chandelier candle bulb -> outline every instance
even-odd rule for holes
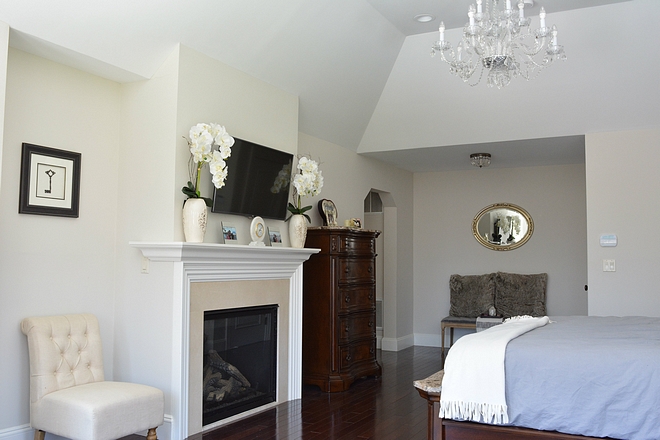
[[[439,40],[440,42],[444,42],[444,37],[445,27],[444,22],[441,22],[439,28]]]
[[[544,7],[541,7],[540,13],[539,14],[540,24],[540,28],[541,30],[546,28],[546,20],[545,22],[546,13]]]
[[[475,14],[475,10],[474,5],[470,5],[469,12],[468,11],[469,23],[471,27],[473,27],[475,22],[474,16]]]

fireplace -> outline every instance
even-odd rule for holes
[[[180,440],[265,410],[282,402],[300,399],[302,388],[302,263],[319,250],[306,248],[268,247],[172,242],[130,242],[131,246],[138,248],[152,263],[150,276],[142,281],[153,288],[171,289],[172,315],[149,313],[145,318],[148,323],[172,319],[171,352],[171,364],[155,373],[156,380],[166,380],[160,387],[172,397],[166,401],[165,426],[158,430],[166,440]],[[202,427],[202,386],[204,311],[259,306],[278,303],[277,330],[277,384],[276,401]],[[164,304],[168,303],[166,294]]]
[[[235,415],[276,401],[277,343],[277,305],[262,306],[208,311],[204,312],[202,396],[202,425],[205,426]]]

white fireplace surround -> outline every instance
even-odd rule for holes
[[[288,385],[288,394],[285,400],[301,399],[302,375],[302,265],[312,254],[319,252],[319,249],[233,245],[198,243],[167,242],[129,242],[131,246],[137,248],[152,262],[173,262],[173,330],[172,353],[173,357],[172,370],[172,425],[171,438],[182,440],[195,433],[189,431],[188,408],[189,397],[188,390],[190,339],[190,313],[191,283],[203,282],[287,279],[289,283]]]

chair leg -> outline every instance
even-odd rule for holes
[[[45,438],[45,431],[39,430],[35,430],[34,436],[34,440],[44,440]]]
[[[147,435],[146,440],[157,440],[156,428],[150,428],[148,431]]]

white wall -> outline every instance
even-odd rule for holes
[[[587,315],[587,293],[583,290],[587,281],[585,175],[584,165],[572,165],[502,169],[485,168],[460,171],[415,174],[414,205],[414,287],[415,345],[440,346],[440,320],[449,314],[450,299],[449,278],[451,274],[471,275],[500,271],[516,273],[548,273],[547,310],[550,315]],[[527,210],[534,222],[534,233],[530,240],[520,248],[510,251],[493,251],[479,244],[473,236],[471,227],[474,216],[483,208],[491,204],[502,202],[513,203]]]
[[[7,63],[9,40],[9,27],[5,22],[0,22],[0,102],[4,102],[6,97],[6,85]],[[4,121],[4,116],[5,108],[3,105],[0,109],[0,187],[1,189],[2,178],[1,180],[2,172],[2,157],[3,143]]]
[[[179,191],[189,179],[187,168],[189,153],[186,142],[181,136],[187,136],[191,126],[200,122],[215,122],[225,126],[231,135],[296,155],[298,139],[298,98],[273,86],[186,47],[181,45],[180,78],[177,105],[177,178],[175,190],[177,204],[175,217],[180,226],[181,212],[179,207],[186,197]],[[250,221],[247,217],[210,213],[205,242],[221,242],[221,221],[229,221],[236,226],[240,244],[250,243],[249,227]],[[276,226],[280,228],[286,243],[289,237],[283,221],[265,219],[266,226]],[[212,183],[206,167],[203,171],[209,176],[202,188],[202,195],[213,197]],[[178,241],[183,240],[182,227],[177,231]]]
[[[117,203],[117,150],[119,127],[120,90],[118,84],[10,48],[8,62],[2,161],[2,182],[0,196],[0,323],[4,361],[0,363],[0,388],[4,404],[0,413],[0,429],[26,424],[29,420],[29,374],[26,339],[19,329],[20,320],[30,316],[85,312],[95,313],[99,318],[104,344],[106,377],[112,378],[115,266],[114,256]],[[21,146],[24,142],[82,153],[80,205],[80,218],[71,218],[18,214]]]
[[[188,170],[189,150],[185,139],[191,126],[200,122],[213,122],[225,125],[230,134],[293,153],[297,150],[297,98],[259,80],[183,46],[178,46],[151,80],[122,85],[122,132],[120,164],[120,194],[130,196],[120,198],[117,222],[117,250],[118,284],[116,298],[117,346],[115,360],[116,374],[123,380],[145,383],[161,388],[166,394],[166,421],[176,423],[176,402],[172,401],[172,364],[181,360],[172,357],[172,334],[181,330],[175,325],[181,305],[173,303],[173,275],[171,263],[149,263],[149,274],[141,273],[141,254],[137,249],[129,247],[129,241],[183,241],[181,210],[185,197],[181,189],[189,179]],[[249,218],[210,213],[205,243],[220,242],[220,222],[230,220],[236,225],[243,244],[249,243]],[[202,195],[212,197],[211,175],[204,169]],[[169,439],[168,425],[159,430],[159,438]]]
[[[586,135],[586,174],[589,294],[589,315],[633,315],[660,316],[660,288],[654,276],[657,270],[654,257],[659,248],[658,232],[654,222],[660,217],[660,173],[653,166],[660,161],[660,129],[602,133]],[[617,234],[619,244],[615,247],[600,247],[599,240],[600,234]],[[615,259],[616,272],[603,272],[602,259]]]
[[[412,345],[413,319],[413,266],[412,258],[413,254],[412,241],[413,214],[412,173],[394,167],[376,160],[360,156],[344,148],[301,133],[299,139],[299,153],[306,154],[319,161],[324,178],[324,187],[320,196],[303,202],[314,207],[311,212],[313,225],[321,225],[322,221],[316,208],[318,200],[323,198],[332,200],[337,207],[339,225],[343,224],[345,219],[356,217],[362,219],[364,211],[364,199],[370,190],[374,189],[390,194],[385,203],[389,207],[385,219],[386,224],[384,241],[388,249],[385,263],[384,310],[385,319],[383,348],[396,351]],[[395,215],[395,223],[388,223],[388,219]]]

